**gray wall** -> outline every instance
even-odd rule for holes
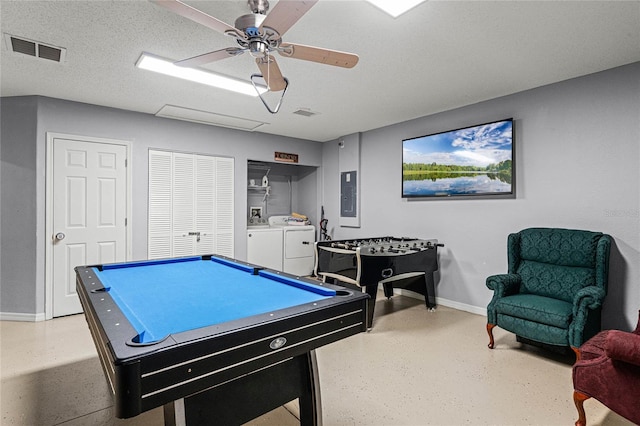
[[[440,239],[446,246],[440,253],[440,269],[437,295],[444,303],[474,312],[482,312],[493,295],[484,285],[487,275],[507,272],[506,243],[507,234],[531,226],[562,227],[600,231],[610,234],[615,241],[611,256],[609,293],[604,306],[604,327],[627,328],[635,324],[640,303],[640,173],[640,62],[630,65],[450,111],[363,133],[361,137],[361,228],[338,227],[339,201],[338,141],[326,143],[323,150],[325,212],[333,239],[389,235]],[[517,199],[408,201],[401,198],[401,140],[509,117],[515,118]]]
[[[19,307],[16,312],[35,313],[37,309],[37,301],[43,299],[45,293],[39,294],[34,284],[37,280],[38,273],[44,273],[44,266],[37,263],[37,247],[42,245],[40,237],[35,231],[37,216],[38,193],[37,180],[40,173],[37,168],[37,102],[35,98],[22,98],[12,100],[0,99],[0,110],[2,115],[0,139],[0,313],[13,307]]]
[[[132,141],[133,179],[133,258],[146,258],[147,206],[147,149],[154,148],[230,156],[236,159],[235,252],[240,259],[246,255],[245,231],[247,159],[272,161],[274,151],[298,153],[302,165],[319,166],[318,179],[302,176],[297,184],[316,185],[334,239],[387,234],[439,239],[447,245],[441,252],[437,295],[449,305],[481,313],[492,296],[484,284],[486,276],[506,271],[506,234],[530,226],[552,226],[598,230],[611,234],[615,241],[611,259],[610,292],[604,307],[604,327],[631,328],[640,306],[640,79],[639,63],[363,133],[361,137],[361,228],[338,227],[339,200],[338,141],[323,144],[257,133],[251,133],[159,118],[149,115],[48,98],[3,98],[1,106],[0,193],[0,312],[39,314],[44,313],[45,193],[46,131]],[[461,200],[407,201],[400,197],[401,143],[403,139],[509,117],[516,119],[517,199],[505,200]],[[310,204],[305,191],[303,204]]]
[[[155,117],[151,115],[43,97],[2,98],[2,172],[1,193],[2,243],[0,279],[0,313],[36,314],[39,319],[45,308],[45,193],[46,133],[51,132],[131,141],[132,145],[132,217],[129,222],[132,230],[132,259],[143,259],[147,257],[147,225],[148,149],[152,148],[235,157],[235,256],[240,259],[246,259],[247,163],[247,159],[273,161],[274,151],[298,153],[300,165],[321,167],[322,144],[290,138],[235,130]],[[311,182],[309,190],[318,194],[316,182]]]

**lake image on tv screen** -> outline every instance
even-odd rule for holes
[[[403,197],[425,197],[473,195],[508,194],[512,192],[512,155],[513,143],[512,120],[501,121],[403,141]]]

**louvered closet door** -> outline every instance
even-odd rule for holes
[[[234,222],[233,218],[234,214],[234,163],[232,158],[224,158],[218,157],[216,160],[216,183],[215,187],[216,207],[216,220],[215,224],[216,228],[215,253],[234,258]]]
[[[169,152],[149,150],[149,178],[148,223],[148,258],[167,258],[172,256],[172,154]]]
[[[173,249],[172,256],[186,256],[196,254],[196,239],[193,233],[197,232],[195,217],[195,187],[194,180],[196,175],[194,168],[194,156],[191,154],[173,153],[173,191],[172,214],[172,229]]]
[[[149,258],[185,256],[197,254],[220,254],[233,257],[234,253],[233,238],[233,180],[234,166],[233,159],[201,155],[157,151],[149,150],[149,225],[148,254]]]
[[[216,216],[215,207],[217,203],[216,194],[216,158],[208,156],[196,155],[194,160],[196,169],[195,178],[195,223],[196,231],[200,233],[199,242],[196,236],[196,241],[195,252],[198,254],[206,254],[217,253],[214,239]]]

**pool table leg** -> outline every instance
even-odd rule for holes
[[[376,284],[366,285],[365,289],[366,293],[371,297],[367,302],[367,331],[371,331],[373,324],[374,311],[378,287],[378,283],[374,283]]]
[[[302,393],[299,398],[300,412],[300,422],[301,426],[311,425],[314,426],[322,426],[322,420],[321,397],[316,355],[315,350],[312,350],[306,354],[307,360],[307,369],[306,373],[308,378],[307,383],[309,393]]]
[[[164,426],[186,426],[185,410],[184,401],[184,397],[171,403],[168,403],[163,406],[164,414]]]
[[[297,398],[300,406],[300,426],[322,426],[322,416],[319,380],[315,350],[276,363],[271,366],[237,378],[225,383],[182,399],[164,405],[165,426],[210,426],[214,418],[216,424],[233,425],[241,425]]]

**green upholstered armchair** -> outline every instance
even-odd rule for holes
[[[487,331],[490,339],[489,348],[494,348],[493,328],[497,326],[514,333],[525,341],[537,342],[548,345],[570,347],[578,354],[578,348],[587,340],[596,334],[601,329],[601,305],[607,293],[608,267],[611,237],[599,232],[551,228],[530,228],[508,235],[508,273],[487,277],[486,286],[495,293],[487,308]]]

